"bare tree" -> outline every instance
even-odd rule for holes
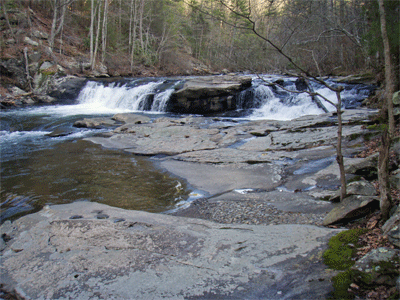
[[[109,0],[105,0],[104,3],[103,17],[102,32],[102,57],[101,62],[104,63],[105,61],[106,52],[107,48],[107,32],[108,18],[108,14]]]
[[[10,24],[7,11],[5,5],[5,1],[3,0],[1,2],[1,7],[2,5],[4,15],[6,20],[6,23],[10,31],[10,34],[12,38],[14,38],[15,41],[16,39],[16,38],[12,28]]]
[[[379,150],[378,171],[378,175],[380,191],[380,207],[383,220],[384,219],[388,219],[390,210],[392,206],[390,190],[389,173],[389,151],[392,138],[394,134],[395,124],[393,110],[393,104],[392,97],[395,91],[395,85],[394,68],[391,57],[389,40],[386,25],[386,12],[383,0],[379,0],[379,5],[381,28],[381,33],[384,47],[385,69],[385,86],[383,110],[384,115],[388,115],[388,129],[385,128],[382,137],[382,143]]]
[[[69,5],[76,0],[53,0],[54,7],[53,10],[53,17],[51,31],[49,39],[49,46],[52,51],[54,47],[55,36],[56,37],[62,30],[64,25],[65,15],[68,5]]]
[[[91,0],[91,14],[90,35],[90,61],[91,69],[94,70],[96,65],[96,61],[99,43],[100,34],[101,22],[101,9],[103,1],[104,0],[99,0],[96,5],[94,0]],[[94,31],[96,30],[96,36],[94,32]]]

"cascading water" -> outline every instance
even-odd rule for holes
[[[178,80],[171,81],[159,80],[146,82],[127,82],[122,84],[116,83],[105,84],[100,82],[89,81],[80,93],[76,101],[79,108],[87,108],[91,111],[97,111],[101,113],[130,112],[141,112],[145,111],[158,112],[165,112],[167,103],[174,90],[174,86],[181,82]]]
[[[285,90],[297,91],[295,83],[296,78],[287,78],[283,79],[278,77],[269,76],[265,78],[254,77],[252,88],[241,93],[238,103],[238,109],[248,109],[247,118],[253,120],[263,119],[284,120],[289,120],[306,115],[314,115],[323,113],[326,111],[335,111],[337,108],[317,95],[315,100],[306,93],[292,93]],[[374,87],[360,84],[355,85],[349,84],[340,84],[345,88],[341,95],[343,109],[350,109],[359,107],[362,101],[370,94]],[[337,103],[336,93],[322,85],[314,82],[309,82],[313,91],[319,94],[334,104]],[[279,81],[286,90],[276,86],[267,84]],[[326,81],[334,87],[338,85],[332,80]]]
[[[167,112],[168,101],[177,86],[185,80],[161,79],[155,79],[143,81],[133,79],[118,83],[88,82],[79,95],[75,109],[95,113],[138,112]],[[305,115],[313,115],[336,110],[335,106],[327,102],[320,97],[313,98],[305,93],[291,93],[276,86],[265,83],[279,81],[286,89],[296,91],[295,78],[272,76],[267,76],[264,78],[254,77],[252,87],[235,96],[237,109],[241,111],[240,117],[253,120],[262,119],[289,120]],[[370,94],[372,86],[341,84],[345,88],[341,95],[344,109],[360,107],[360,102]],[[337,103],[336,94],[321,84],[310,82],[312,89],[333,103]],[[333,80],[327,80],[330,85],[338,86]]]

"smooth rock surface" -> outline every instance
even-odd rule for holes
[[[77,202],[72,204],[47,207],[37,213],[25,216],[12,223],[12,232],[7,228],[11,238],[2,253],[1,268],[1,279],[5,289],[13,289],[25,299],[193,299],[295,299],[318,298],[326,296],[332,288],[321,262],[321,253],[329,237],[339,230],[307,225],[280,225],[274,226],[224,225],[202,220],[124,210],[90,202]],[[98,211],[108,215],[109,219],[97,219]],[[69,219],[78,212],[81,219]]]

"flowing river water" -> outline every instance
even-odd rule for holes
[[[99,202],[127,209],[145,210],[151,212],[165,212],[175,208],[178,204],[192,199],[195,195],[182,179],[175,177],[163,170],[156,167],[149,159],[115,150],[108,150],[81,139],[106,132],[111,128],[95,129],[86,129],[72,127],[74,122],[85,117],[111,116],[116,113],[127,112],[143,113],[152,118],[164,116],[173,116],[166,111],[169,97],[177,86],[182,84],[185,79],[151,78],[143,79],[127,79],[111,82],[88,81],[77,98],[65,105],[37,106],[0,111],[1,121],[0,141],[1,153],[1,221],[39,210],[46,204],[61,204],[79,200]],[[243,122],[260,119],[288,120],[308,114],[319,114],[324,112],[305,94],[290,94],[280,89],[265,85],[258,77],[254,77],[252,87],[240,94],[237,99],[238,107],[236,111],[220,114],[226,120],[237,119]],[[343,84],[345,90],[342,94],[344,108],[349,109],[360,106],[362,100],[366,98],[375,87],[371,86]],[[314,83],[313,89],[332,101],[336,102],[334,93]],[[284,86],[289,89],[295,89],[295,78],[284,78]],[[264,76],[268,80],[283,79],[276,76]],[[326,104],[326,110],[331,111],[336,110],[332,105]]]

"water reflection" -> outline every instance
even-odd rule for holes
[[[146,159],[117,151],[104,149],[97,145],[81,140],[59,144],[50,149],[41,150],[32,152],[27,156],[15,160],[3,162],[1,166],[2,171],[1,186],[1,219],[12,218],[41,209],[45,204],[61,204],[81,200],[94,201],[126,209],[142,210],[152,212],[160,212],[172,209],[177,202],[188,198],[189,192],[185,183],[165,172],[156,168]]]

